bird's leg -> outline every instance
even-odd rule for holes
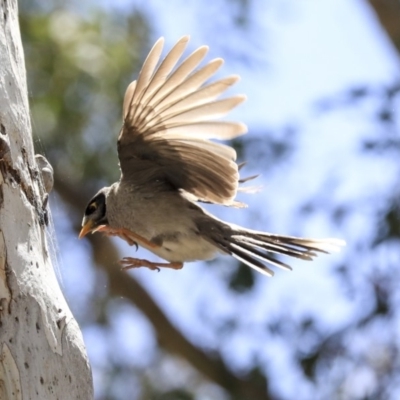
[[[136,241],[132,240],[130,236],[128,236],[128,234],[118,229],[119,230],[115,230],[111,233],[108,234],[110,235],[117,236],[124,240],[131,246],[135,245],[136,246],[136,250],[138,250],[138,245]]]
[[[108,236],[116,236],[118,235],[117,230],[113,229],[106,225],[101,225],[92,230],[92,233],[99,232],[101,232],[107,235]]]
[[[104,225],[94,231],[99,232],[101,232],[108,236],[117,236],[124,240],[131,246],[135,245],[136,246],[136,250],[138,250],[138,244],[127,235],[126,233],[120,232],[120,230],[107,227],[107,226]]]
[[[181,269],[183,267],[183,263],[182,262],[160,263],[154,263],[147,260],[128,257],[124,257],[123,259],[118,262],[123,265],[122,270],[126,270],[134,268],[145,267],[150,268],[148,269],[160,271],[160,267],[163,268]]]
[[[152,248],[156,248],[160,247],[160,246],[152,242],[137,234],[136,233],[124,228],[121,228],[116,231],[118,231],[120,235],[124,237],[126,241],[135,243],[137,242],[143,246],[151,249]]]
[[[126,241],[131,245],[136,245],[136,248],[138,248],[137,242],[143,246],[150,249],[159,247],[160,246],[127,229],[123,228],[111,228],[106,225],[101,225],[92,232],[102,232],[108,236],[118,236]],[[125,257],[119,263],[123,265],[122,269],[125,270],[133,268],[146,267],[152,270],[160,271],[160,267],[176,269],[180,269],[183,267],[183,263],[179,262],[163,263],[153,263],[144,259],[140,259]]]
[[[160,246],[152,242],[137,234],[136,233],[124,228],[111,228],[105,225],[101,225],[101,226],[97,228],[92,232],[102,232],[109,236],[118,236],[124,240],[130,245],[134,245],[138,248],[138,243],[143,246],[147,248],[156,248]]]

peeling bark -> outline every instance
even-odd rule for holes
[[[19,30],[16,0],[0,0],[0,201],[0,399],[14,400],[33,399],[93,399],[91,372],[79,328],[68,307],[59,287],[48,251],[46,237],[46,213],[47,195],[42,177],[35,158],[32,144],[24,60]]]

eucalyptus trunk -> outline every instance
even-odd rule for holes
[[[80,330],[68,307],[57,282],[47,244],[46,233],[48,218],[47,202],[51,167],[46,168],[36,162],[31,135],[25,66],[18,21],[18,9],[16,0],[5,0],[0,2],[0,210],[0,400],[41,399],[93,399],[91,371]],[[42,180],[42,169],[47,180]]]

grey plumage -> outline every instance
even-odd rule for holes
[[[223,60],[215,59],[196,70],[208,51],[206,46],[200,47],[179,64],[189,38],[186,36],[179,40],[160,64],[160,57],[163,46],[163,39],[158,40],[147,57],[137,80],[129,84],[124,98],[123,111],[123,125],[118,140],[118,153],[120,161],[121,175],[120,181],[102,190],[90,201],[86,210],[80,238],[89,232],[102,231],[108,234],[117,235],[131,243],[136,242],[173,264],[164,265],[179,269],[184,261],[213,259],[218,253],[229,254],[253,268],[269,276],[274,274],[265,264],[291,269],[288,265],[275,258],[272,254],[279,254],[310,261],[318,254],[336,250],[345,243],[337,239],[309,239],[284,236],[249,230],[219,220],[201,208],[195,201],[238,207],[244,206],[235,200],[240,183],[255,177],[240,178],[235,149],[208,139],[232,139],[247,132],[246,126],[240,122],[215,121],[245,100],[245,96],[237,95],[219,100],[219,96],[239,80],[237,76],[226,77],[211,83],[207,82],[223,64]],[[152,268],[157,265],[144,260],[138,260]],[[133,266],[139,266],[136,259],[129,259]]]

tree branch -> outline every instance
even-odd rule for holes
[[[400,0],[369,0],[370,5],[372,6],[376,13],[383,27],[386,31],[399,53],[400,51]]]

